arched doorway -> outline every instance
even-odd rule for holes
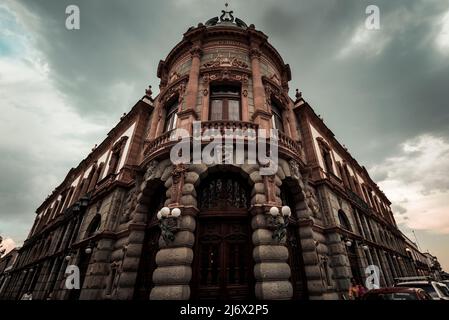
[[[293,181],[284,180],[281,189],[281,197],[282,205],[286,205],[290,207],[292,211],[292,214],[289,219],[289,224],[287,228],[287,237],[286,242],[289,255],[288,261],[291,269],[291,276],[290,280],[293,287],[293,300],[306,300],[308,296],[305,271],[300,239],[298,230],[299,228],[297,215],[295,213],[296,204],[300,201],[299,196],[300,193],[295,197],[292,192],[294,183]]]
[[[238,174],[227,172],[213,174],[204,179],[198,189],[199,209],[198,221],[196,235],[195,256],[192,286],[193,291],[192,298],[204,300],[234,300],[249,299],[253,297],[253,267],[250,217],[248,213],[249,201],[249,187],[246,181]]]
[[[154,181],[155,189],[151,197],[151,202],[148,207],[148,221],[146,225],[145,235],[139,265],[135,288],[134,295],[134,300],[149,300],[151,290],[154,286],[152,279],[153,273],[157,266],[156,263],[156,255],[159,249],[160,228],[158,224],[157,213],[164,205],[166,200],[166,190],[161,181]]]

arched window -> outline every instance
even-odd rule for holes
[[[240,87],[236,86],[224,85],[219,86],[211,86],[210,115],[210,120],[214,121],[217,120],[223,120],[238,121],[241,119],[241,115],[240,100],[241,100]]]
[[[271,103],[272,119],[272,125],[273,129],[276,129],[282,132],[284,131],[284,127],[283,124],[281,107],[274,101],[272,99]]]
[[[109,174],[115,174],[119,165],[119,162],[125,146],[125,144],[128,138],[127,136],[123,136],[116,142],[112,148],[111,153],[111,157],[109,163],[108,175]]]
[[[237,208],[248,208],[249,204],[249,196],[248,191],[244,183],[238,177],[231,174],[224,175],[218,175],[208,179],[202,183],[199,194],[200,203],[200,207],[204,209]]]
[[[320,137],[321,138],[317,138],[320,149],[322,155],[324,166],[325,171],[328,173],[334,173],[333,167],[333,163],[330,146]]]
[[[178,119],[177,115],[179,104],[178,106],[178,101],[179,100],[175,99],[166,107],[166,114],[164,128],[164,132],[167,132],[172,130],[176,128],[177,120]]]
[[[87,227],[86,237],[90,237],[94,235],[95,233],[99,228],[101,224],[101,216],[100,214],[96,214],[90,223],[88,229]]]
[[[338,211],[338,216],[340,224],[341,227],[346,230],[351,231],[352,231],[351,225],[348,218],[342,209]]]

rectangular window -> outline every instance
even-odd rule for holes
[[[223,119],[223,101],[221,100],[212,100],[211,105],[211,117],[210,119],[214,121]]]
[[[240,102],[240,88],[233,86],[216,86],[211,88],[210,118],[210,120],[214,121],[223,120],[238,121],[241,119]]]
[[[235,100],[228,100],[228,119],[234,121],[236,121],[240,120],[240,105],[239,101]]]
[[[166,116],[164,128],[164,132],[167,132],[172,130],[176,128],[177,121],[178,117],[177,119],[178,104],[176,100],[175,102],[168,106],[166,110]]]
[[[276,129],[282,132],[284,131],[283,123],[282,118],[282,114],[281,110],[273,101],[271,106],[272,116],[272,123],[273,129]]]

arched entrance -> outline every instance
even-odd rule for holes
[[[298,220],[295,210],[296,206],[302,199],[299,198],[299,194],[295,196],[292,191],[294,188],[294,182],[287,179],[285,179],[281,187],[281,197],[282,205],[288,205],[292,210],[292,214],[289,220],[289,224],[287,228],[287,236],[286,243],[289,255],[288,261],[291,271],[291,276],[290,280],[293,287],[293,300],[304,300],[308,299],[308,295],[306,282],[306,278],[303,258],[300,239],[298,229],[299,229]]]
[[[151,197],[151,201],[148,212],[149,212],[148,221],[146,225],[145,234],[139,265],[135,288],[134,295],[134,300],[148,300],[150,295],[151,290],[154,286],[152,279],[153,273],[157,266],[155,260],[159,247],[160,229],[158,224],[157,213],[164,205],[166,198],[166,190],[161,181],[154,181],[155,189]]]
[[[198,189],[199,209],[196,238],[194,267],[192,287],[193,291],[192,299],[210,300],[249,299],[253,296],[253,267],[250,217],[248,212],[249,204],[249,187],[246,181],[238,174],[226,172],[212,174],[203,180]]]

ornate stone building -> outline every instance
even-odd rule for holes
[[[294,100],[289,95],[290,69],[264,33],[232,16],[232,12],[223,12],[222,16],[188,29],[181,40],[158,66],[159,94],[153,98],[150,89],[76,168],[70,170],[65,179],[37,209],[35,222],[18,256],[14,269],[1,276],[2,289],[0,295],[4,299],[18,299],[25,291],[31,291],[36,299],[341,299],[347,291],[351,277],[363,283],[367,265],[377,265],[381,270],[380,282],[382,286],[390,285],[396,277],[416,274],[416,268],[407,250],[407,241],[397,227],[387,198],[365,170],[335,138],[332,132],[297,91]],[[262,175],[259,170],[266,165],[257,162],[238,164],[172,163],[169,152],[177,142],[173,138],[174,129],[184,129],[192,135],[194,121],[200,121],[200,132],[205,133],[213,129],[221,133],[226,129],[246,131],[274,128],[278,130],[278,169],[273,175]],[[65,285],[67,265],[79,266],[81,289],[68,290]],[[232,143],[248,146],[250,138],[245,137]],[[200,152],[208,143],[200,141]]]

